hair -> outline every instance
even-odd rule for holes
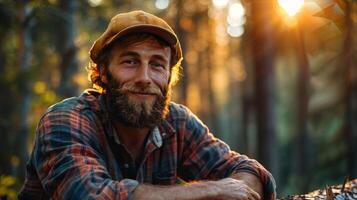
[[[181,68],[181,60],[176,61],[178,63],[172,63],[175,62],[175,58],[176,53],[174,48],[169,45],[166,41],[159,37],[155,35],[148,33],[134,33],[120,38],[116,40],[100,51],[96,62],[90,61],[87,67],[88,73],[88,77],[89,81],[93,84],[93,88],[98,90],[103,93],[106,87],[105,83],[101,81],[100,74],[106,74],[109,65],[111,52],[114,46],[118,45],[122,45],[126,46],[129,44],[134,44],[140,42],[145,41],[153,37],[158,43],[164,47],[170,47],[171,51],[170,66],[170,71],[169,86],[173,86],[178,82],[180,74]]]

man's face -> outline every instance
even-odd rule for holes
[[[169,47],[164,47],[152,37],[147,40],[130,44],[120,44],[113,47],[110,55],[108,69],[105,75],[101,76],[103,82],[107,83],[107,93],[109,110],[114,118],[118,121],[123,123],[128,126],[140,128],[151,128],[159,124],[166,113],[170,97],[168,85],[170,74],[170,59],[171,51]]]

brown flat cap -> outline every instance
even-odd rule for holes
[[[175,52],[171,52],[175,55],[172,63],[177,64],[182,58],[182,52],[181,48],[180,43],[175,33],[171,27],[162,19],[152,14],[140,10],[124,13],[118,14],[112,18],[106,30],[94,43],[90,50],[90,57],[95,64],[97,62],[98,56],[101,50],[117,39],[125,35],[132,33],[139,33],[144,32],[153,34],[165,40],[171,47],[171,49]]]

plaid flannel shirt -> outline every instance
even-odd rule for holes
[[[131,199],[136,186],[141,183],[148,183],[158,185],[172,185],[178,183],[178,180],[190,181],[199,180],[217,180],[227,177],[236,172],[248,172],[257,176],[263,184],[264,199],[270,200],[275,199],[275,183],[273,177],[264,167],[254,160],[230,150],[226,144],[213,136],[205,125],[192,113],[186,107],[172,102],[169,107],[169,114],[164,121],[152,130],[147,140],[145,150],[142,161],[134,166],[135,170],[134,177],[127,177],[128,171],[134,163],[123,157],[123,149],[117,137],[105,106],[104,96],[94,91],[88,90],[80,96],[67,99],[49,108],[40,121],[36,131],[36,139],[30,159],[27,165],[26,180],[19,194],[18,199],[31,199],[35,200],[48,199]]]

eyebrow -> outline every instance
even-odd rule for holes
[[[131,51],[126,51],[124,52],[119,55],[120,57],[129,56],[140,57],[140,56],[137,52]]]

